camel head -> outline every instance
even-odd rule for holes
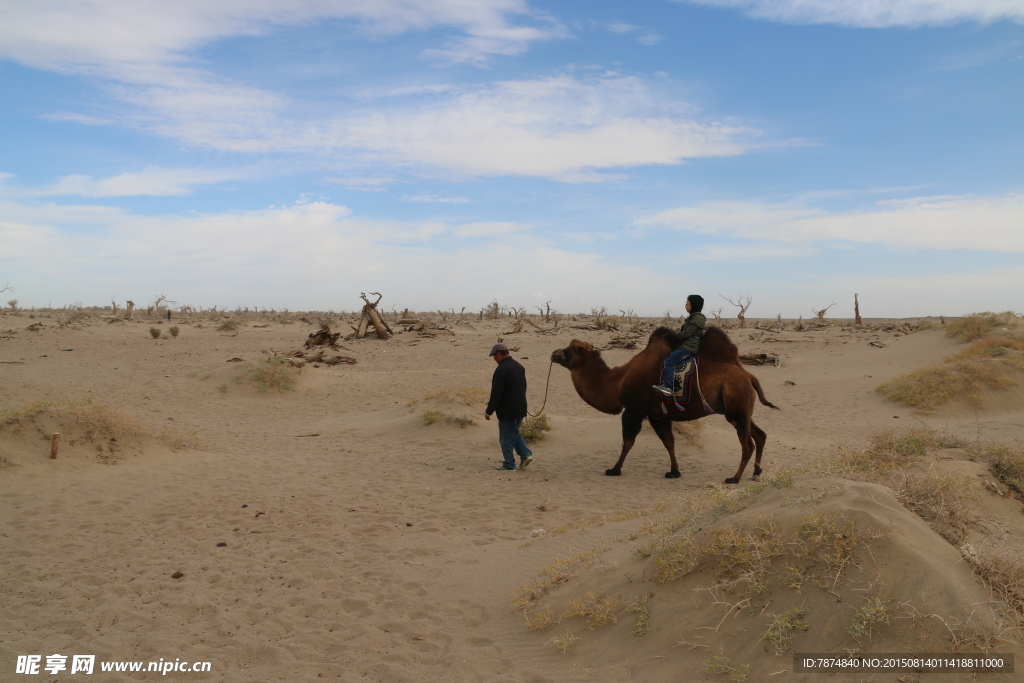
[[[552,362],[556,363],[571,370],[581,367],[585,363],[587,359],[592,357],[596,354],[600,357],[600,352],[596,350],[592,344],[582,341],[574,339],[570,343],[565,349],[558,349],[553,352],[551,358]]]

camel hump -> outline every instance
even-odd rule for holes
[[[703,359],[721,363],[740,364],[738,348],[731,340],[724,330],[714,325],[707,327],[702,338],[698,355]]]

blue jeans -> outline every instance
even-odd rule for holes
[[[520,432],[520,428],[524,418],[512,420],[498,420],[499,434],[499,439],[504,461],[503,466],[507,469],[516,469],[516,462],[513,452],[517,453],[522,458],[530,457],[533,453],[527,446]]]
[[[664,363],[662,380],[665,385],[675,389],[674,384],[675,383],[674,370],[675,366],[683,362],[695,354],[681,347],[678,348],[669,355]]]

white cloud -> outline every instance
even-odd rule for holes
[[[1018,0],[677,0],[696,4],[740,10],[752,17],[787,23],[808,24],[836,24],[849,27],[878,28],[905,26],[940,25],[964,22],[988,23],[1005,19],[1024,24],[1024,5]]]
[[[478,59],[486,53],[513,54],[526,48],[531,42],[551,37],[561,31],[556,23],[532,10],[524,0],[263,0],[254,3],[249,0],[178,0],[172,3],[161,0],[35,0],[31,2],[4,2],[4,21],[0,23],[0,55],[34,67],[68,73],[90,73],[133,83],[139,66],[180,64],[186,62],[186,52],[226,37],[263,35],[280,26],[295,26],[326,19],[358,21],[368,32],[383,35],[445,27],[460,33],[446,49],[461,48],[467,57]],[[524,17],[540,21],[542,29],[510,24],[510,17]]]
[[[71,112],[53,112],[55,113],[44,114],[40,117],[46,120],[71,122],[83,125],[108,125],[114,122],[110,119]]]
[[[96,179],[88,175],[69,175],[58,178],[57,182],[47,187],[27,190],[10,189],[7,193],[22,196],[46,196],[69,195],[88,197],[161,196],[177,196],[190,194],[195,186],[252,177],[252,173],[248,171],[233,170],[169,169],[149,168],[139,172],[120,174],[112,177]]]
[[[999,197],[953,196],[926,197],[878,202],[870,209],[853,212],[828,212],[798,203],[780,204],[745,202],[710,202],[668,210],[637,220],[636,225],[662,225],[697,233],[790,243],[812,243],[826,241],[839,241],[880,244],[899,247],[944,249],[987,250],[1002,252],[1024,252],[1024,193]]]
[[[446,197],[429,194],[422,194],[418,195],[406,195],[401,198],[403,201],[417,203],[444,203],[455,204],[470,203],[469,199],[465,197]]]
[[[356,148],[397,163],[438,167],[466,175],[532,175],[574,181],[606,179],[593,170],[654,164],[677,164],[689,158],[742,154],[758,132],[740,126],[690,120],[680,115],[681,104],[656,93],[642,78],[613,75],[587,80],[564,76],[527,81],[507,81],[461,93],[457,96],[416,109],[381,110],[333,122],[329,131],[313,133],[308,145],[330,140],[339,148]]]
[[[464,305],[474,311],[494,296],[521,306],[555,299],[568,310],[580,310],[598,301],[641,300],[651,277],[644,268],[606,263],[596,255],[560,250],[516,223],[492,222],[455,225],[377,221],[354,217],[345,206],[313,202],[255,211],[193,216],[146,217],[107,207],[71,206],[32,206],[0,201],[0,242],[6,246],[0,256],[0,267],[18,287],[26,306],[67,300],[105,301],[111,290],[130,298],[133,292],[165,291],[179,301],[195,304],[282,306],[330,309],[355,308],[359,291],[382,291],[387,303],[423,310]],[[448,238],[434,245],[432,238],[476,237],[471,246],[453,246]]]
[[[339,185],[348,189],[369,192],[387,191],[389,185],[396,181],[390,177],[366,177],[350,176],[348,177],[325,177],[324,181],[330,183]]]

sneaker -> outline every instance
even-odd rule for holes
[[[521,459],[519,466],[520,469],[525,468],[532,462],[533,458],[532,456],[528,456]]]
[[[514,468],[507,468],[503,466],[498,466],[500,467],[493,468],[497,471],[513,472],[517,470]]]
[[[653,385],[653,388],[664,395],[668,396],[672,396],[674,393],[672,388],[664,384],[658,385]]]

